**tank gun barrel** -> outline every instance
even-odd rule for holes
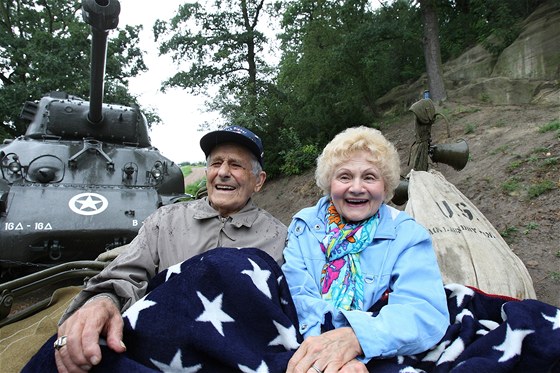
[[[84,21],[90,25],[92,34],[91,59],[90,103],[88,118],[91,123],[99,123],[103,119],[102,112],[102,107],[104,91],[104,79],[106,63],[108,33],[111,29],[115,29],[118,25],[120,9],[120,3],[116,0],[83,0],[82,5],[82,12]]]

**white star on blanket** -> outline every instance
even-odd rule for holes
[[[183,263],[179,263],[174,265],[173,265],[168,268],[166,276],[165,281],[168,281],[172,274],[180,274],[181,272],[181,264]]]
[[[449,284],[445,286],[450,314],[450,325],[440,342],[431,350],[414,355],[400,355],[396,358],[372,359],[367,365],[368,369],[377,373],[401,373],[405,372],[448,373],[458,370],[466,372],[556,372],[560,366],[558,359],[560,355],[560,309],[533,299],[516,300],[506,296],[486,294],[477,289],[458,284]]]
[[[246,366],[239,364],[238,366],[240,371],[244,373],[269,373],[269,370],[265,362],[263,361],[259,367],[255,370],[253,370]]]
[[[479,329],[477,332],[477,334],[479,334],[483,335],[489,333],[487,332],[495,329],[501,325],[497,322],[492,320],[485,320],[483,319],[479,321],[481,325],[488,329],[488,331],[483,329]]]
[[[465,349],[465,342],[460,338],[455,339],[445,350],[438,361],[437,365],[447,362],[454,361]]]
[[[157,304],[155,302],[148,300],[144,297],[135,303],[127,310],[123,314],[123,318],[127,317],[130,322],[132,329],[135,329],[138,318],[140,312]]]
[[[554,330],[560,328],[560,310],[558,310],[555,316],[552,316],[550,317],[542,313],[543,318],[552,323],[552,330]]]
[[[297,337],[295,328],[292,324],[288,329],[281,324],[273,320],[273,322],[278,331],[279,335],[274,340],[269,343],[269,346],[279,345],[283,345],[287,350],[292,349],[296,349],[299,347],[299,343],[297,341]]]
[[[524,338],[528,335],[535,332],[532,330],[512,330],[510,326],[507,324],[506,334],[504,342],[498,346],[495,346],[494,349],[505,353],[502,356],[498,361],[500,362],[504,362],[521,353],[522,343]]]
[[[210,301],[199,292],[197,290],[197,295],[202,302],[204,306],[204,311],[195,321],[211,322],[217,331],[223,336],[224,336],[223,328],[222,323],[227,322],[232,322],[235,320],[232,318],[222,310],[222,302],[223,294],[218,295],[213,301]]]
[[[191,367],[183,367],[181,351],[179,349],[169,364],[165,364],[154,359],[150,359],[151,362],[159,368],[162,372],[167,373],[196,373],[203,367],[199,364],[195,365]]]
[[[460,308],[466,296],[472,297],[474,293],[475,292],[471,289],[467,287],[458,285],[459,284],[450,284],[446,287],[453,292],[450,294],[449,298],[457,297],[457,302],[456,306]]]
[[[444,352],[446,348],[450,345],[450,341],[445,340],[440,343],[432,350],[428,352],[426,356],[421,361],[437,362]]]
[[[243,270],[241,273],[249,276],[256,287],[264,294],[271,300],[271,293],[267,282],[270,276],[271,272],[267,270],[262,270],[252,259],[248,259],[252,266],[254,270]]]

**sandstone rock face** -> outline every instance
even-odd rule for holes
[[[523,79],[552,80],[560,78],[560,1],[549,1],[541,6],[525,21],[522,32],[514,42],[501,53],[492,72],[492,76],[505,76],[515,79]]]
[[[522,105],[526,104],[559,105],[560,101],[560,1],[550,0],[543,4],[524,21],[519,37],[498,56],[494,56],[480,44],[468,50],[456,59],[446,62],[443,66],[444,81],[449,97],[456,101],[480,101],[500,105]],[[375,102],[381,111],[401,110],[422,97],[421,93],[428,86],[425,73],[413,84],[396,87]]]
[[[444,79],[447,81],[451,81],[456,85],[460,85],[462,82],[490,76],[492,72],[496,59],[493,55],[480,45],[477,45],[464,53],[459,57],[444,64],[443,68],[444,72]]]

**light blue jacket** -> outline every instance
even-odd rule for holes
[[[334,308],[330,302],[322,300],[320,293],[321,270],[326,261],[319,245],[326,233],[325,212],[329,202],[328,197],[322,197],[316,206],[304,209],[295,215],[288,230],[288,241],[284,253],[285,263],[282,267],[297,309],[301,332],[305,338],[319,335],[327,314],[331,314],[334,327],[351,326],[357,337],[364,353],[362,361],[366,362],[373,358],[420,353],[433,347],[443,336],[449,324],[449,315],[443,283],[428,231],[407,214],[384,204],[380,208],[380,221],[372,243],[360,253],[360,263],[364,279],[364,310],[347,311]],[[387,305],[378,313],[366,312],[389,288],[390,292]]]

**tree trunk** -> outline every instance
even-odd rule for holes
[[[428,85],[430,93],[430,97],[435,103],[448,99],[443,80],[443,74],[440,50],[438,21],[434,5],[433,0],[419,0],[421,10],[424,33],[423,41],[426,69],[428,80]]]

